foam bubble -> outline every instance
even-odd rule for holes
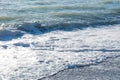
[[[60,71],[61,70],[75,68],[80,68],[88,65],[97,64],[103,61],[108,58],[118,56],[120,55],[120,49],[119,51],[120,45],[119,46],[120,41],[119,30],[120,29],[119,25],[115,26],[99,28],[88,28],[83,30],[67,31],[69,32],[63,31],[55,31],[44,34],[40,34],[40,35],[25,33],[20,37],[12,40],[4,41],[0,41],[0,73],[1,77],[6,79],[7,80],[22,80],[26,79],[33,80],[38,79],[52,75]],[[10,34],[13,38],[14,35],[15,37],[17,32],[13,30],[2,30],[1,33],[2,38],[5,36],[9,36]],[[25,26],[29,25],[30,27],[31,23],[26,23]]]

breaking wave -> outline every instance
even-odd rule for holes
[[[102,0],[98,1],[94,0],[70,0],[68,1],[64,0],[60,1],[56,0],[16,0],[1,0],[0,3],[0,45],[0,79],[13,80],[33,80],[40,79],[44,77],[47,77],[65,69],[69,69],[78,67],[80,68],[88,65],[97,64],[103,61],[108,58],[115,57],[120,55],[120,36],[117,34],[120,34],[120,0]]]

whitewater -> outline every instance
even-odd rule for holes
[[[76,68],[76,67],[81,68],[85,66],[91,65],[98,64],[104,61],[109,58],[113,58],[120,57],[120,0],[102,0],[98,1],[94,0],[70,0],[68,1],[64,0],[60,1],[56,0],[0,0],[0,80],[36,80],[44,78],[57,73],[62,70]]]

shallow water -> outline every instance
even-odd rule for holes
[[[120,36],[117,34],[120,34],[120,24],[119,26],[120,20],[120,0],[99,0],[101,1],[95,0],[70,0],[68,1],[64,0],[60,1],[56,0],[0,0],[0,60],[0,79],[5,80],[35,80],[52,75],[60,71],[65,69],[79,67],[88,65],[97,64],[103,61],[108,58],[120,56]]]

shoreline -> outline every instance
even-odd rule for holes
[[[55,74],[45,78],[41,79],[38,80],[119,80],[120,78],[120,63],[119,59],[120,61],[120,56],[115,58],[110,58],[101,63],[100,63],[96,65],[92,65],[79,68],[67,69],[59,72]]]
[[[119,55],[120,57],[120,37],[119,33],[120,27],[119,25],[111,25],[110,27],[106,26],[102,28],[87,28],[83,30],[67,31],[69,32],[63,31],[55,31],[41,35],[39,34],[35,34],[25,33],[22,37],[17,34],[23,31],[18,32],[13,30],[6,30],[2,32],[5,36],[5,38],[3,37],[0,38],[6,39],[7,37],[7,41],[1,41],[0,44],[0,57],[1,59],[0,64],[1,62],[0,70],[1,78],[4,80],[4,79],[9,80],[35,80],[39,79],[48,80],[111,80],[111,74],[113,79],[114,80],[118,80],[120,79],[119,75],[120,71],[120,67],[119,66],[120,62],[118,58]],[[89,67],[89,64],[95,64],[103,61],[106,61],[103,63],[99,63],[102,65],[90,65]],[[11,38],[12,36],[12,40],[8,40]],[[112,66],[108,69],[106,69],[110,66]],[[63,70],[66,69],[69,68],[69,70]],[[42,79],[46,77],[48,77],[46,79]],[[118,59],[113,59],[116,57]]]

